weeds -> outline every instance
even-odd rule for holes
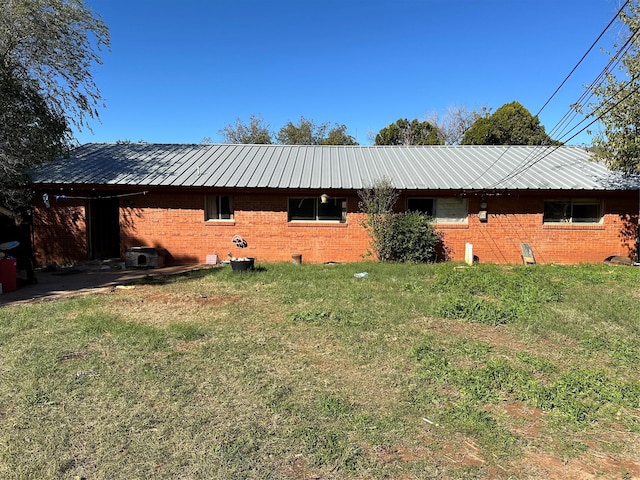
[[[599,475],[605,478],[640,477],[640,441],[640,342],[640,313],[637,309],[638,270],[603,266],[403,265],[365,263],[353,265],[265,265],[247,276],[219,269],[102,295],[0,309],[0,445],[0,477],[10,479],[43,478],[346,478],[578,478]],[[602,457],[625,459],[624,469],[602,464]],[[353,279],[354,272],[368,271],[367,279]]]
[[[508,270],[492,265],[484,265],[477,268],[464,268],[452,269],[439,277],[431,284],[431,291],[435,294],[440,294],[443,298],[437,314],[445,318],[461,319],[495,326],[510,323],[536,315],[545,304],[562,302],[563,296],[560,285],[543,277],[538,270],[521,267],[512,267]]]

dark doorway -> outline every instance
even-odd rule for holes
[[[119,200],[116,198],[96,198],[89,201],[89,225],[88,231],[89,235],[88,242],[89,258],[92,260],[114,258],[120,258],[120,234],[119,211]]]

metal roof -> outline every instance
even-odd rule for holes
[[[626,178],[595,161],[590,153],[581,147],[519,146],[319,146],[297,145],[199,144],[105,144],[93,143],[74,148],[69,157],[48,163],[31,172],[34,184],[138,186],[298,189],[360,189],[370,186],[383,177],[389,178],[398,190],[616,190],[637,189],[640,185],[638,178]]]

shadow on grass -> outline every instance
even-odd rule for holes
[[[225,269],[221,267],[217,268],[212,268],[198,269],[168,274],[152,274],[153,270],[149,270],[150,273],[141,278],[134,280],[129,284],[133,285],[162,285],[174,282],[179,279],[184,279],[197,280],[209,277],[215,275],[219,275],[223,273]]]

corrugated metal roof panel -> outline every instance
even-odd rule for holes
[[[636,189],[640,184],[637,178],[626,178],[596,162],[585,149],[577,147],[503,146],[331,146],[215,144],[211,145],[138,144],[87,144],[73,150],[70,157],[46,164],[32,172],[33,182],[41,184],[84,184],[95,185],[245,188],[308,189],[358,189],[372,185],[383,177],[388,177],[398,189],[406,190],[567,189],[591,190]]]

